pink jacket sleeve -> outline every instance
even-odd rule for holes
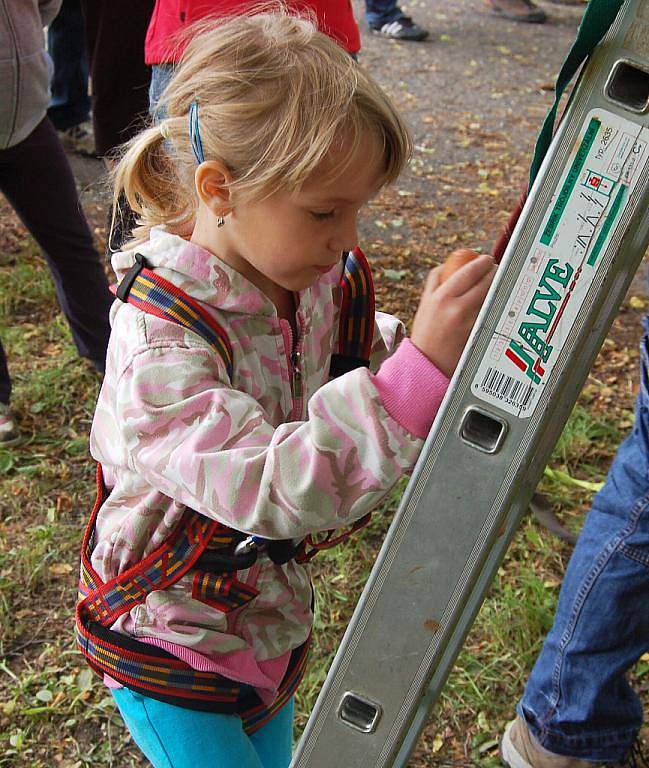
[[[426,438],[448,387],[449,380],[405,335],[405,328],[399,318],[377,311],[370,365],[371,370],[378,371],[374,381],[386,410],[402,426],[414,435],[422,439]]]
[[[213,380],[213,360],[208,352],[191,351],[191,361],[186,359],[188,350],[175,351],[148,350],[136,356],[117,386],[119,420],[117,427],[126,445],[130,469],[147,480],[152,487],[206,515],[242,531],[270,538],[292,538],[350,523],[372,509],[404,473],[412,469],[422,444],[387,413],[369,371],[361,368],[324,385],[309,401],[307,420],[272,426],[256,399]]]

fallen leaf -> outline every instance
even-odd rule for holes
[[[48,689],[40,689],[35,695],[38,700],[43,702],[48,703],[52,701],[53,696],[52,692]]]
[[[88,666],[79,672],[76,678],[77,686],[80,691],[87,692],[91,689],[94,678],[94,675],[92,671]]]
[[[396,281],[400,281],[404,278],[406,274],[406,270],[383,269],[383,273],[386,278],[390,280]]]
[[[477,752],[482,755],[483,754],[492,750],[493,750],[499,746],[499,739],[494,739],[488,741],[481,744]]]
[[[65,563],[53,563],[48,569],[51,574],[56,575],[65,575],[70,573],[74,570],[71,564]]]

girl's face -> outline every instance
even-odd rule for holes
[[[206,206],[200,210],[192,240],[205,247],[242,274],[274,300],[282,290],[300,291],[315,283],[322,274],[339,264],[342,251],[352,250],[358,244],[357,221],[360,208],[378,193],[384,176],[383,158],[375,141],[368,141],[356,154],[342,176],[332,173],[344,156],[341,150],[332,150],[298,192],[279,191],[261,202],[237,203],[232,200],[232,209],[221,228],[216,227],[216,215]]]

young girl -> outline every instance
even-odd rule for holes
[[[93,668],[102,673],[136,742],[155,767],[278,768],[290,764],[292,695],[303,671],[312,625],[313,600],[303,540],[310,534],[347,527],[364,517],[414,465],[495,271],[491,257],[481,255],[439,286],[439,269],[430,272],[409,340],[397,319],[378,312],[367,324],[354,303],[364,293],[373,315],[364,258],[356,248],[358,210],[401,172],[411,149],[407,130],[385,94],[348,54],[305,20],[277,13],[238,18],[204,30],[191,43],[165,95],[167,118],[132,141],[116,172],[116,194],[123,190],[141,222],[135,244],[113,258],[120,285],[114,309],[106,375],[92,428],[91,451],[100,464],[99,497],[84,545],[83,599],[78,610],[79,645]],[[353,367],[364,354],[344,345],[370,330],[369,367]],[[347,372],[330,379],[330,363],[342,349]]]

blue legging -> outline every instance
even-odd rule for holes
[[[265,725],[251,736],[245,734],[239,716],[196,711],[161,702],[141,695],[126,688],[112,690],[113,697],[134,740],[155,768],[288,768],[291,761],[294,703],[293,698]]]

